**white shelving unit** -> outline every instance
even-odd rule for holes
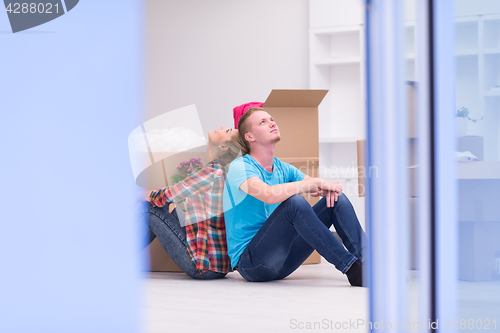
[[[470,112],[470,117],[476,119],[485,118],[475,125],[470,123],[468,135],[477,135],[484,136],[484,160],[489,161],[500,161],[500,47],[500,15],[495,14],[479,15],[461,17],[456,19],[456,64],[457,70],[456,99],[456,108],[467,107]]]
[[[456,66],[456,109],[467,107],[470,112],[470,118],[479,119],[484,116],[484,119],[476,124],[469,122],[469,128],[468,135],[478,135],[484,137],[484,158],[489,161],[500,160],[500,18],[500,14],[480,14],[472,16],[463,16],[455,18],[456,40],[455,44]],[[416,81],[415,56],[415,21],[407,20],[405,24],[405,40],[406,80],[411,81]]]
[[[344,185],[344,191],[352,201],[364,226],[364,198],[358,197],[357,160],[357,151],[356,140],[365,139],[365,112],[366,108],[365,85],[365,34],[363,8],[363,1],[323,0],[310,0],[310,89],[325,89],[330,90],[319,107],[319,162],[321,177],[338,181]]]
[[[328,89],[329,92],[319,108],[319,119],[320,125],[319,132],[322,143],[351,142],[364,137],[364,107],[365,103],[364,84],[365,71],[364,56],[364,26],[359,25],[325,28],[310,29],[310,89]]]
[[[310,28],[310,89],[328,89],[329,91],[319,108],[319,134],[320,138],[319,153],[319,163],[325,174],[321,176],[339,181],[344,185],[346,192],[351,197],[357,196],[357,177],[353,177],[351,170],[357,166],[356,141],[364,138],[365,128],[365,94],[364,27],[360,24],[325,28]],[[351,171],[335,177],[330,177],[332,168],[338,168]]]
[[[363,23],[363,1],[328,0],[310,0],[310,89],[325,89],[330,90],[319,107],[319,155],[320,177],[339,181],[344,187],[344,191],[351,201],[362,226],[365,227],[365,197],[358,197],[357,158],[357,151],[356,140],[365,139],[365,31]]]
[[[350,3],[346,16],[341,18],[332,13],[343,12],[345,2],[334,0],[327,1],[321,0],[311,0],[310,33],[310,89],[327,89],[329,92],[319,107],[320,166],[326,167],[335,166],[342,162],[345,167],[357,166],[356,141],[365,139],[366,117],[366,97],[365,88],[366,84],[365,33],[365,28],[363,20],[363,3],[354,1]],[[406,13],[405,34],[405,52],[407,79],[412,81],[416,80],[415,65],[415,18],[410,13]],[[325,7],[325,13],[314,9],[320,5]],[[330,14],[330,22],[325,18]]]

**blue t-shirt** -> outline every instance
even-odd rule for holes
[[[270,186],[303,180],[305,174],[292,165],[283,162],[276,158],[273,159],[273,172],[271,173],[265,170],[254,158],[248,154],[235,160],[230,164],[224,187],[223,202],[228,250],[232,269],[236,266],[239,260],[241,254],[263,224],[280,203],[267,204],[248,194],[239,188],[242,183],[246,180],[253,177],[257,177]]]

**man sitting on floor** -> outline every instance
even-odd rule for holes
[[[284,278],[297,269],[311,253],[315,250],[345,275],[352,286],[362,286],[362,262],[365,256],[366,236],[360,225],[351,203],[342,192],[343,188],[338,182],[317,178],[309,177],[293,166],[283,162],[273,156],[275,147],[280,139],[279,129],[271,116],[261,108],[250,108],[240,119],[238,123],[239,134],[244,156],[233,161],[230,165],[225,184],[223,201],[226,224],[228,250],[231,261],[231,267],[238,270],[242,277],[249,281],[266,281]],[[314,196],[324,197],[313,207],[299,194],[309,192]],[[345,246],[345,248],[328,228],[333,224]]]

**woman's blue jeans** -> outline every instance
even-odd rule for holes
[[[301,195],[295,195],[280,204],[269,217],[249,243],[243,252],[237,266],[242,277],[249,281],[267,281],[285,278],[299,267],[315,249],[322,256],[344,274],[356,260],[362,262],[366,253],[366,236],[360,225],[351,203],[343,192],[333,206],[329,208],[326,205],[326,197],[322,199],[312,207]],[[333,224],[344,245],[337,238],[328,228]]]
[[[142,223],[143,237],[143,249],[148,245],[157,237],[165,250],[175,263],[189,276],[195,279],[213,279],[225,277],[226,273],[221,273],[212,271],[208,271],[201,273],[197,270],[186,248],[186,234],[185,227],[181,226],[175,210],[170,214],[168,210],[168,205],[161,207],[153,207],[150,202],[145,202],[141,205],[139,219]]]

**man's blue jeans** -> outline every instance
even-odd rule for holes
[[[145,247],[158,237],[160,242],[168,254],[177,265],[189,276],[195,279],[214,279],[223,277],[227,274],[212,271],[208,271],[201,273],[197,271],[193,262],[186,248],[186,234],[185,227],[181,226],[175,210],[170,214],[168,210],[168,205],[161,207],[153,207],[150,202],[145,202],[140,206],[139,218],[142,223],[143,237],[143,247]]]
[[[315,249],[328,261],[344,274],[357,259],[362,262],[366,253],[366,236],[360,225],[351,203],[346,196],[342,193],[333,207],[327,208],[326,203],[326,198],[322,198],[313,208],[301,195],[295,195],[280,204],[269,217],[249,243],[243,252],[237,266],[242,277],[249,281],[267,281],[285,278],[299,267]],[[329,229],[332,223],[345,246],[341,243]]]

